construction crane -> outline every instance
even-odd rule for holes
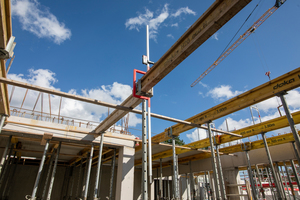
[[[219,64],[235,49],[249,36],[267,19],[287,0],[276,0],[276,2],[274,6],[269,9],[252,25],[244,34],[240,36],[238,40],[234,43],[220,56],[218,58],[212,65],[195,80],[191,85],[192,88],[194,86],[199,82],[211,71]]]

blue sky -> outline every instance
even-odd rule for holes
[[[15,58],[8,77],[17,80],[109,102],[119,104],[131,93],[133,69],[146,70],[146,66],[141,64],[141,56],[146,53],[146,24],[150,24],[150,57],[152,61],[156,62],[202,14],[214,1],[107,1],[80,1],[76,0],[50,1],[12,0],[12,14],[13,34],[16,38]],[[238,36],[243,34],[264,12],[275,4],[275,0],[254,0],[192,54],[159,83],[155,86],[152,101],[152,112],[184,120],[222,102],[268,81],[265,71],[271,71],[272,79],[299,67],[300,42],[299,38],[300,26],[300,1],[288,1],[281,7],[248,38],[195,87],[191,88],[190,84],[208,68],[218,57],[253,9],[259,3],[258,7],[244,26]],[[108,109],[64,99],[62,106],[62,115],[95,121],[100,121],[104,119]],[[228,117],[229,129],[244,127],[252,124],[249,107],[215,121],[215,127],[225,129],[224,119]],[[277,111],[278,101],[274,98],[258,105],[263,121],[279,116]],[[290,92],[287,98],[293,112],[300,109],[299,97],[300,93],[297,89]],[[159,133],[175,123],[152,119],[152,133]],[[141,129],[141,123],[140,116],[131,114],[129,122],[130,128]],[[197,139],[197,129],[182,134],[181,138],[187,143]],[[18,90],[14,95],[11,105],[20,106],[25,90]],[[38,93],[31,92],[25,102],[24,107],[32,108]],[[52,112],[58,112],[59,97],[52,97]],[[134,135],[141,135],[139,131],[131,130]],[[283,132],[289,132],[288,128],[274,133]],[[205,135],[205,131],[200,131],[201,137]]]

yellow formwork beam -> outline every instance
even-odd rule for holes
[[[272,80],[255,88],[235,97],[220,104],[205,111],[190,118],[185,120],[196,124],[204,124],[210,121],[220,118],[237,111],[270,98],[275,96],[279,92],[292,90],[300,86],[300,67],[294,70]],[[180,124],[172,125],[172,131],[173,135],[178,135],[183,132],[187,131],[193,128],[189,126]],[[169,139],[168,132],[169,129],[166,129],[165,131],[152,137],[152,142],[157,143],[165,141]]]
[[[289,134],[285,134],[268,138],[266,139],[269,147],[295,141],[292,133],[287,133]],[[186,163],[190,161],[194,161],[209,158],[211,157],[211,153],[205,152],[206,153],[201,153],[181,158],[177,159],[179,164]],[[223,155],[236,153],[238,152],[242,152],[243,150],[241,146],[241,144],[231,146],[218,149],[220,153],[223,153]],[[264,144],[263,140],[259,140],[257,141],[251,142],[251,146],[250,150],[264,148]],[[164,168],[165,167],[171,164],[169,163],[163,163]],[[138,165],[140,164],[137,160],[134,165]],[[300,131],[298,131],[298,134],[300,134]],[[159,166],[153,166],[155,168]],[[239,167],[240,171],[242,168],[240,169]],[[249,146],[250,146],[250,145],[246,145]]]
[[[263,132],[268,132],[272,131],[289,126],[288,120],[287,119],[285,115],[281,117],[270,120],[244,128],[237,130],[233,131],[233,133],[239,134],[243,136],[243,138],[253,136],[259,134]],[[194,149],[204,148],[210,146],[209,139],[207,138],[202,140],[194,142],[189,144],[183,145],[183,147],[189,147],[192,149],[176,148],[176,154],[181,154],[190,151]],[[217,144],[221,144],[236,140],[237,138],[233,136],[225,135],[221,135],[221,136],[216,138]],[[171,157],[172,155],[172,150],[169,150],[155,154],[152,156],[152,160],[157,160],[161,158]],[[292,114],[295,124],[296,124],[300,123],[300,111],[293,113]],[[135,162],[137,164],[141,163],[141,159]]]

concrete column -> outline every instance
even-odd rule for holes
[[[123,200],[127,200],[125,199],[131,200],[135,198],[133,198],[134,188],[132,187],[134,184],[134,160],[135,148],[127,147],[125,146],[121,148],[120,147],[119,151],[117,175],[116,190],[116,200],[122,199]]]
[[[228,185],[235,184],[240,184],[240,176],[238,168],[234,168],[236,169],[226,170],[223,171],[224,181],[227,182]],[[239,187],[237,186],[231,186],[233,187],[228,187],[227,193],[230,194],[240,194]],[[231,195],[230,200],[240,200],[241,198],[242,197],[232,196]]]

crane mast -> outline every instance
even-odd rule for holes
[[[220,63],[235,49],[249,36],[265,21],[282,5],[285,1],[286,0],[282,1],[277,0],[275,5],[267,10],[243,35],[240,36],[238,40],[237,40],[220,56],[218,58],[212,65],[195,80],[191,85],[191,87],[193,87],[199,82],[210,72]]]

